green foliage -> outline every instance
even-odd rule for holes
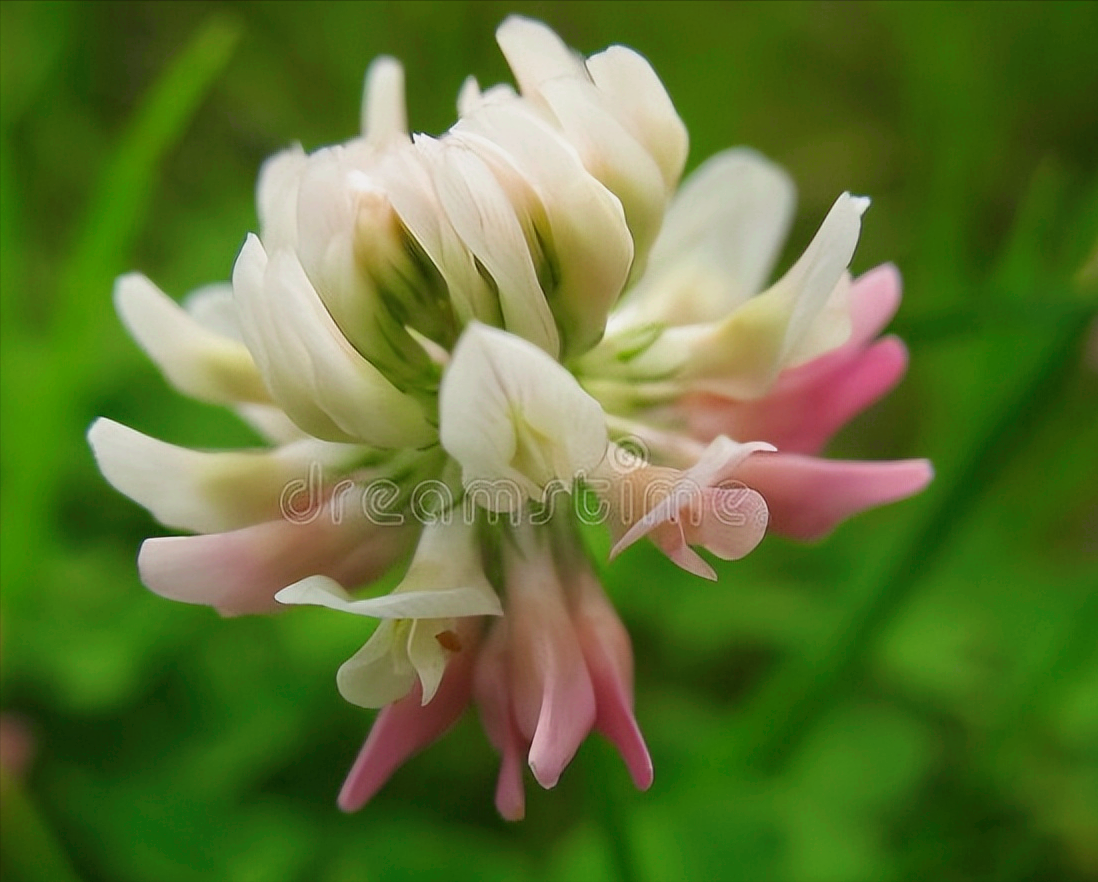
[[[1091,4],[421,3],[5,3],[0,6],[0,265],[3,707],[32,721],[37,756],[24,779],[4,778],[1,853],[5,880],[344,882],[361,879],[740,880],[751,882],[1089,879],[1098,874],[1098,418],[1098,268],[1097,7]],[[800,250],[836,195],[845,189],[874,196],[855,271],[892,259],[905,272],[905,303],[893,327],[911,344],[911,374],[896,393],[842,433],[831,454],[867,458],[930,456],[939,476],[924,497],[860,517],[811,549],[772,539],[746,561],[718,566],[721,582],[700,584],[648,549],[635,548],[603,572],[637,651],[637,711],[657,764],[653,790],[637,795],[606,744],[588,743],[554,794],[530,789],[527,821],[506,826],[491,809],[496,760],[472,718],[408,765],[361,815],[339,815],[333,797],[371,720],[338,699],[333,671],[364,639],[358,623],[324,615],[230,620],[148,595],[132,566],[137,542],[161,529],[98,478],[82,436],[100,413],[180,444],[230,447],[251,437],[227,415],[171,394],[119,328],[109,301],[112,277],[137,267],[174,294],[226,276],[253,217],[252,189],[260,160],[297,138],[309,149],[347,137],[356,127],[361,76],[370,58],[386,52],[406,61],[413,127],[435,133],[447,126],[464,75],[489,83],[506,77],[491,31],[512,10],[542,17],[585,53],[618,41],[643,51],[661,74],[692,134],[691,166],[725,145],[752,144],[788,167],[801,189],[801,210],[786,257]]]

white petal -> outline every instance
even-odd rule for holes
[[[739,443],[725,436],[717,436],[706,448],[695,464],[684,472],[684,477],[699,487],[713,487],[730,477],[737,467],[754,452],[773,452],[777,449],[771,444],[764,442]]]
[[[311,439],[276,450],[219,452],[199,452],[160,441],[110,420],[100,419],[93,424],[87,435],[102,473],[115,488],[148,509],[161,523],[174,528],[202,533],[225,532],[281,517],[284,495],[299,482],[306,489],[310,481],[319,484],[329,469],[349,464],[361,454],[361,448],[347,445],[335,445]]]
[[[360,246],[367,237],[378,260],[369,262],[369,269],[375,271],[387,269],[384,256],[403,250],[395,215],[385,195],[382,185],[367,172],[370,158],[360,145],[349,147],[341,145],[316,152],[302,178],[297,207],[300,228],[299,241],[294,251],[312,287],[340,331],[361,354],[368,358],[389,353],[388,345],[380,329],[382,322],[390,318],[381,303],[374,280],[365,270],[365,259]],[[265,245],[268,255],[277,251]]]
[[[798,362],[792,354],[805,347],[807,337],[830,337],[836,346],[845,341],[850,329],[848,317],[831,316],[832,321],[842,323],[838,329],[818,327],[816,323],[836,288],[848,280],[846,274],[860,236],[862,216],[870,204],[870,199],[843,193],[828,214],[816,236],[798,261],[767,293],[776,298],[788,297],[794,304],[782,351],[787,367]]]
[[[556,271],[556,291],[548,299],[562,330],[565,356],[585,351],[602,337],[608,311],[625,285],[633,259],[633,242],[619,199],[585,170],[574,151],[553,128],[517,102],[486,102],[452,129],[451,134],[474,146],[480,156],[491,164],[503,163],[532,189],[545,215],[531,218],[549,251],[547,256]]]
[[[812,319],[805,321],[806,328],[795,338],[791,336],[782,355],[782,368],[798,366],[840,347],[850,340],[853,324],[850,311],[851,293],[853,283],[851,274],[845,270]]]
[[[404,89],[404,71],[398,60],[383,56],[375,59],[369,66],[366,76],[361,117],[362,132],[370,144],[382,145],[395,139],[407,139],[408,133]]]
[[[369,642],[340,668],[337,679],[341,693],[350,702],[371,708],[399,699],[411,689],[417,674],[421,683],[423,705],[430,701],[436,692],[450,658],[437,636],[453,627],[455,618],[484,615],[503,615],[499,599],[482,574],[475,528],[471,524],[427,525],[407,576],[393,593],[383,597],[355,600],[336,581],[320,576],[309,577],[278,592],[276,599],[282,603],[319,605],[336,610],[384,619]],[[427,590],[416,590],[420,583],[431,585]]]
[[[299,427],[279,408],[273,405],[241,404],[235,408],[238,416],[264,439],[274,444],[282,445],[305,439],[310,436]]]
[[[580,155],[586,168],[621,200],[635,243],[637,276],[659,227],[664,207],[680,175],[687,151],[686,131],[660,81],[646,61],[631,50],[615,47],[585,62],[542,23],[514,17],[498,29],[497,38],[525,98],[551,115]]]
[[[846,271],[859,237],[861,215],[869,204],[868,199],[843,194],[832,208],[813,241],[793,267],[767,291],[747,301],[724,320],[716,323],[668,328],[649,349],[626,368],[637,376],[676,373],[678,380],[693,388],[735,398],[754,399],[765,394],[780,371],[841,345],[850,334],[850,318],[843,306],[849,282]]]
[[[405,639],[404,632],[408,625],[386,621],[380,624],[368,642],[353,656],[340,667],[337,673],[337,685],[341,695],[349,702],[361,707],[378,708],[389,704],[405,696],[413,687],[416,675],[403,646],[394,646],[395,642]]]
[[[474,76],[469,76],[464,80],[459,92],[457,102],[458,116],[462,116],[468,113],[481,102],[482,94],[478,82]]]
[[[541,22],[512,14],[496,30],[496,39],[523,94],[537,91],[544,82],[555,77],[566,76],[587,77],[582,57],[575,53],[549,28]]]
[[[407,648],[408,657],[419,678],[422,689],[421,705],[427,705],[436,693],[450,659],[450,654],[438,640],[438,635],[449,628],[450,622],[446,620],[431,619],[427,620],[419,619],[412,623],[408,637]]]
[[[454,229],[471,252],[483,265],[494,281],[497,289],[505,328],[533,343],[555,358],[560,352],[560,337],[538,278],[530,250],[512,200],[484,162],[470,149],[454,139],[443,141],[417,138],[417,145],[427,156],[441,204]]]
[[[639,313],[638,319],[681,325],[719,320],[760,290],[771,273],[787,233],[795,205],[795,189],[789,176],[779,167],[751,149],[736,148],[710,158],[686,179],[670,204],[660,235],[650,255],[647,274],[629,294],[627,312]]]
[[[395,387],[351,346],[321,302],[293,253],[278,251],[269,260],[257,237],[249,236],[234,266],[233,283],[244,334],[275,399],[295,423],[316,437],[338,441],[359,441],[379,447],[424,446],[435,436],[418,404]]]
[[[462,518],[455,518],[453,523],[438,522],[424,526],[408,571],[398,587],[398,591],[427,591],[455,587],[473,587],[485,595],[484,605],[496,611],[477,614],[499,614],[498,598],[485,577],[479,539],[476,526]]]
[[[141,274],[133,273],[121,277],[116,281],[114,297],[117,311],[131,335],[177,389],[195,398],[215,403],[232,403],[240,401],[269,402],[270,397],[250,352],[243,344],[206,328]]]
[[[477,479],[512,481],[522,493],[538,499],[543,489],[554,479],[571,483],[575,476],[596,466],[606,452],[607,436],[603,411],[562,366],[533,345],[513,335],[472,323],[459,340],[441,385],[439,402],[442,446],[462,465],[465,484]]]
[[[298,239],[297,200],[301,177],[307,166],[308,159],[300,144],[296,144],[266,160],[260,170],[257,186],[257,202],[260,236],[267,248],[295,247]]]
[[[222,336],[243,343],[239,318],[232,295],[232,285],[227,282],[216,282],[201,287],[187,294],[181,304],[184,310],[202,326]]]
[[[282,589],[274,596],[280,603],[291,605],[313,605],[361,616],[384,619],[448,618],[469,616],[502,614],[498,599],[493,593],[484,591],[478,586],[462,586],[437,590],[396,591],[379,597],[354,599],[335,581],[323,576],[311,576]]]
[[[586,67],[596,86],[612,101],[618,114],[659,165],[668,191],[673,189],[683,170],[689,147],[687,131],[662,83],[647,60],[631,49],[619,46],[613,46],[587,59]]]
[[[586,169],[621,201],[633,240],[636,264],[634,276],[643,264],[660,228],[669,193],[660,168],[651,154],[622,123],[594,85],[585,79],[563,78],[543,83],[541,97],[556,118],[565,137],[578,153]]]
[[[388,197],[405,227],[445,279],[457,319],[462,323],[475,319],[491,324],[499,324],[502,320],[498,300],[478,271],[473,258],[442,211],[431,177],[427,170],[425,152],[420,148],[415,151],[393,151],[386,155],[379,174],[383,174]]]
[[[307,276],[323,302],[348,337],[357,344],[355,333],[359,327],[370,328],[375,299],[373,289],[361,267],[356,247],[360,228],[368,228],[371,234],[391,240],[396,238],[395,224],[383,190],[369,173],[372,156],[359,142],[325,148],[314,153],[302,178],[296,206],[299,228],[299,241],[294,249]],[[269,255],[278,250],[263,243]]]

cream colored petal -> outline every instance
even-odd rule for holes
[[[478,81],[475,77],[470,75],[463,82],[458,94],[457,105],[458,115],[462,116],[470,112],[480,103],[482,96]]]
[[[747,301],[724,320],[707,325],[694,325],[669,328],[638,358],[626,367],[634,375],[671,376],[691,388],[736,398],[753,399],[765,395],[780,371],[841,345],[851,333],[848,311],[843,307],[849,282],[846,269],[854,252],[860,231],[860,219],[870,200],[843,194],[832,208],[813,241],[793,267],[767,291]]]
[[[475,480],[512,481],[521,492],[536,499],[554,479],[570,484],[578,473],[591,470],[602,460],[607,444],[605,417],[599,404],[584,391],[566,369],[529,342],[499,330],[472,323],[460,338],[440,388],[440,436],[443,447],[462,466],[465,485]]]
[[[355,600],[334,580],[321,576],[309,577],[279,591],[275,598],[281,603],[317,605],[344,612],[384,619],[371,641],[340,669],[338,680],[342,695],[353,703],[371,707],[394,701],[410,690],[417,674],[422,686],[422,701],[425,705],[435,695],[450,656],[437,636],[455,627],[454,620],[469,616],[502,615],[500,601],[481,570],[478,541],[473,524],[434,524],[426,526],[407,576],[389,596]]]
[[[533,343],[554,357],[560,352],[560,336],[539,281],[530,250],[512,200],[486,164],[468,147],[453,139],[442,141],[424,139],[416,142],[427,156],[440,202],[451,224],[466,246],[485,268],[496,284],[505,329]]]
[[[371,598],[355,599],[333,580],[323,576],[310,576],[280,590],[275,596],[280,603],[291,605],[313,605],[351,614],[384,619],[452,618],[457,617],[502,614],[498,598],[491,590],[485,591],[478,585],[462,585],[424,590],[396,590],[389,594]]]
[[[462,465],[462,479],[467,486],[473,481],[510,481],[518,494],[504,496],[500,504],[510,507],[525,495],[537,500],[553,480],[569,484],[581,472],[593,470],[606,452],[606,425],[602,407],[579,387],[568,371],[527,340],[474,323],[462,334],[442,381],[439,397],[440,438],[443,448]]]
[[[500,324],[502,320],[498,299],[479,272],[472,256],[443,212],[429,172],[423,150],[417,138],[417,151],[393,151],[386,155],[379,174],[383,174],[388,197],[408,232],[439,271],[446,283],[457,319],[463,324],[474,319],[491,324]]]
[[[208,329],[142,275],[134,273],[120,277],[116,283],[114,296],[116,308],[128,331],[174,386],[184,393],[201,400],[222,404],[241,402],[267,403],[271,399],[249,350],[242,343]]]
[[[686,155],[687,139],[684,127],[658,78],[642,56],[617,46],[585,62],[542,23],[516,17],[504,22],[496,36],[525,98],[549,114],[580,155],[586,168],[622,201],[636,247],[636,277],[659,228],[664,206],[680,175]]]
[[[370,158],[361,147],[338,146],[317,151],[303,176],[297,207],[301,229],[296,255],[311,285],[341,332],[360,353],[371,360],[391,354],[382,326],[393,324],[381,301],[375,280],[369,273],[387,270],[384,256],[375,262],[365,261],[362,251],[363,240],[368,239],[375,255],[404,254],[404,247],[394,213],[385,193],[383,184],[367,171]]]
[[[586,60],[586,67],[595,84],[611,101],[619,118],[625,123],[658,164],[668,191],[673,190],[681,175],[688,154],[689,144],[687,131],[662,83],[647,60],[633,50],[620,46],[612,46]]]
[[[238,416],[256,432],[261,438],[274,444],[281,445],[305,439],[310,437],[279,408],[273,405],[241,404],[235,408]]]
[[[226,532],[284,516],[282,508],[287,493],[314,481],[318,494],[326,474],[351,464],[361,453],[361,449],[350,445],[337,445],[310,439],[275,450],[200,452],[163,442],[105,418],[94,422],[87,436],[101,471],[113,487],[148,509],[163,525],[200,533]]]
[[[534,192],[541,212],[529,219],[544,243],[545,254],[554,272],[555,291],[548,293],[551,306],[561,328],[565,356],[584,352],[602,336],[608,311],[625,285],[633,259],[633,243],[620,200],[586,171],[572,148],[547,124],[517,102],[487,102],[455,126],[451,134],[466,141],[491,165],[501,164],[497,176],[514,174]]]
[[[296,144],[266,160],[260,170],[257,186],[257,206],[259,221],[259,234],[267,249],[296,247],[298,236],[297,199],[301,177],[308,164],[308,158],[300,144]]]
[[[844,293],[836,294],[836,289],[849,289],[850,279],[847,271],[860,238],[862,216],[870,204],[870,199],[843,193],[836,202],[803,255],[786,274],[766,294],[777,300],[787,299],[793,301],[792,312],[782,348],[783,367],[797,364],[845,341],[851,331],[846,308],[833,310],[826,309],[836,296],[845,297]],[[813,341],[828,340],[826,347]]]
[[[368,708],[380,708],[404,697],[414,686],[416,673],[401,642],[406,639],[408,623],[403,622],[383,621],[366,644],[340,667],[337,673],[337,686],[344,699],[355,705]]]
[[[426,705],[434,698],[450,659],[450,654],[439,641],[439,635],[449,630],[453,623],[449,620],[431,619],[426,620],[420,619],[411,623],[407,645],[408,658],[418,677],[422,688],[421,704]]]
[[[541,97],[557,121],[565,137],[578,153],[585,168],[620,200],[633,239],[635,256],[634,277],[638,275],[660,228],[669,195],[661,170],[653,157],[620,120],[595,86],[585,79],[561,78],[544,83],[541,88]]]
[[[407,573],[400,583],[399,591],[428,591],[454,587],[474,587],[485,596],[480,614],[499,614],[498,598],[485,577],[479,537],[476,525],[461,517],[455,517],[453,523],[438,522],[425,525],[419,539],[414,556]]]
[[[652,252],[644,278],[629,293],[621,323],[634,324],[644,321],[680,325],[717,321],[762,289],[779,254],[792,219],[796,198],[792,180],[782,169],[751,149],[737,148],[713,156],[688,177],[672,201]]]
[[[555,77],[566,76],[587,77],[582,57],[569,48],[553,31],[541,22],[512,14],[497,28],[496,39],[523,94],[536,93],[544,82]]]
[[[382,146],[395,140],[408,139],[408,129],[404,88],[404,73],[400,62],[391,57],[380,56],[371,63],[366,74],[361,115],[361,125],[362,133],[371,145]]]
[[[290,418],[309,433],[324,440],[362,442],[381,448],[429,445],[435,434],[418,404],[398,390],[350,345],[322,303],[293,253],[278,251],[269,259],[257,237],[249,236],[233,270],[234,295],[239,306],[244,335],[274,396]]]
[[[314,153],[302,178],[296,205],[300,230],[295,252],[311,284],[346,336],[357,345],[373,326],[372,315],[376,308],[376,294],[361,265],[356,240],[360,230],[368,231],[372,237],[396,240],[397,232],[382,186],[370,173],[372,154],[359,143],[325,148]],[[264,244],[267,253],[272,254],[277,250]]]
[[[235,303],[232,296],[232,285],[227,282],[216,282],[201,287],[187,294],[180,303],[183,309],[202,326],[222,336],[236,341],[243,342]]]

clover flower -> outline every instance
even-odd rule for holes
[[[583,550],[576,523],[594,517],[612,531],[615,555],[645,536],[685,570],[711,579],[717,574],[695,547],[728,561],[748,554],[770,529],[813,539],[863,509],[917,493],[932,476],[927,462],[839,463],[814,456],[838,428],[897,384],[907,364],[897,339],[873,340],[899,305],[899,276],[887,266],[852,281],[848,271],[869,199],[842,193],[800,260],[764,291],[793,212],[793,188],[786,174],[753,151],[735,148],[710,159],[681,184],[687,133],[657,75],[639,54],[617,45],[584,60],[542,24],[513,16],[496,34],[519,87],[463,85],[457,122],[439,138],[407,133],[400,65],[381,58],[368,71],[360,137],[308,154],[296,145],[265,163],[257,187],[259,233],[249,235],[233,267],[231,284],[200,289],[179,305],[139,274],[120,278],[114,300],[125,326],[175,387],[194,398],[232,407],[270,443],[259,450],[200,452],[177,447],[101,418],[88,437],[106,479],[168,526],[194,535],[147,539],[137,561],[145,585],[166,597],[241,615],[308,603],[380,622],[362,648],[339,668],[338,689],[349,702],[381,710],[339,797],[346,811],[362,806],[405,759],[437,738],[474,702],[489,738],[503,756],[496,805],[507,819],[524,813],[523,764],[543,787],[553,787],[588,734],[596,729],[616,744],[638,788],[650,786],[653,766],[633,713],[633,660],[629,638]],[[403,579],[389,595],[370,594],[368,586],[414,550]]]

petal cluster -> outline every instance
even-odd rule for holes
[[[518,87],[463,84],[455,125],[437,137],[408,132],[400,64],[379,58],[367,72],[360,134],[310,154],[295,144],[264,163],[257,187],[258,231],[246,237],[227,284],[209,285],[178,303],[138,273],[118,279],[114,303],[124,324],[171,384],[186,395],[232,408],[265,442],[251,450],[199,451],[181,448],[103,418],[91,426],[89,441],[106,480],[183,536],[148,539],[137,560],[144,584],[164,597],[245,615],[305,604],[364,619],[365,642],[339,669],[336,682],[346,701],[380,711],[338,800],[346,811],[362,807],[405,759],[437,738],[472,704],[501,759],[496,807],[511,820],[525,812],[524,767],[542,787],[554,787],[588,733],[599,731],[616,746],[638,788],[650,786],[653,766],[634,715],[632,644],[584,551],[576,523],[595,514],[613,537],[612,558],[645,537],[690,574],[718,578],[709,556],[730,562],[753,551],[768,528],[800,539],[816,539],[856,512],[919,492],[932,477],[926,461],[840,462],[817,457],[834,432],[900,382],[908,356],[896,338],[876,339],[900,303],[900,279],[890,266],[853,279],[848,271],[869,199],[842,193],[799,260],[768,286],[794,210],[795,190],[786,172],[748,148],[718,153],[681,182],[688,149],[686,130],[661,82],[643,56],[618,45],[584,59],[539,22],[512,16],[496,32]],[[370,586],[398,565],[404,576],[388,595]]]

